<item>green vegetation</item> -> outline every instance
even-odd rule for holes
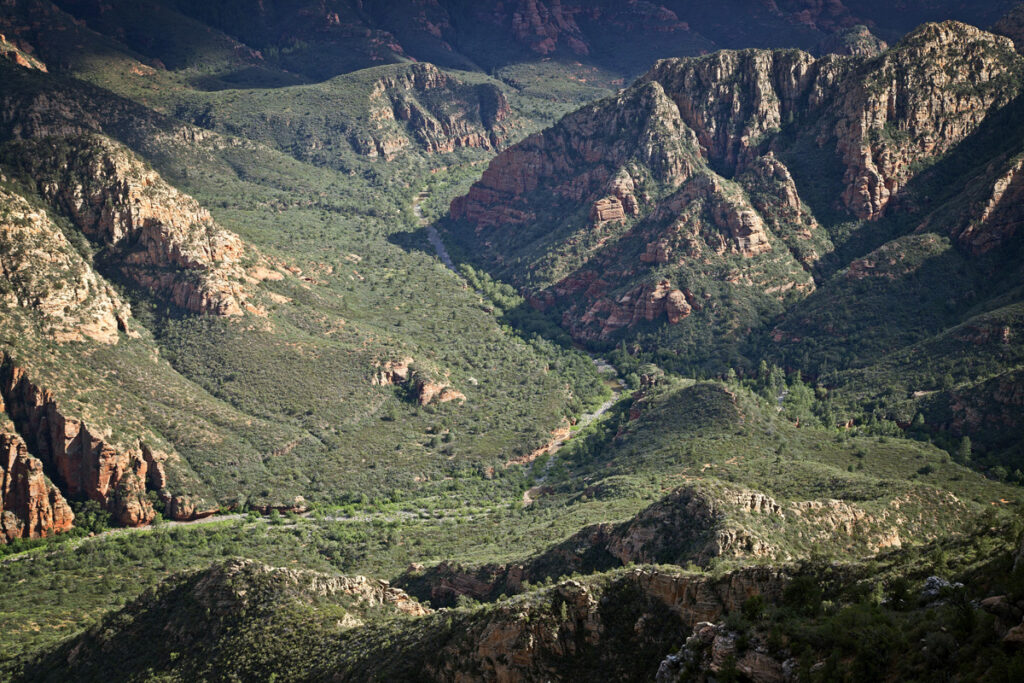
[[[75,528],[67,534],[0,545],[0,678],[121,680],[481,678],[525,654],[535,678],[583,677],[647,681],[691,633],[695,605],[736,637],[736,655],[719,674],[726,681],[748,651],[795,661],[801,680],[932,679],[941,673],[1015,681],[1024,662],[995,638],[996,619],[977,602],[994,594],[1024,602],[1018,553],[1024,478],[1017,397],[1024,369],[1019,238],[988,254],[974,254],[956,237],[993,186],[1024,154],[1019,99],[1007,103],[956,149],[916,164],[900,199],[908,208],[872,221],[853,221],[837,202],[845,169],[820,136],[835,127],[829,111],[794,115],[757,139],[793,172],[714,159],[666,121],[676,105],[649,83],[611,94],[658,56],[695,52],[713,43],[643,3],[628,6],[654,33],[576,13],[592,53],[569,55],[565,38],[549,59],[491,26],[452,38],[477,19],[471,3],[445,2],[450,26],[424,5],[414,22],[391,2],[334,3],[304,14],[289,3],[112,0],[99,10],[90,3],[18,3],[0,12],[50,67],[47,74],[0,61],[0,219],[24,228],[23,207],[47,212],[53,225],[0,240],[2,268],[34,259],[48,231],[62,234],[74,274],[38,267],[1,281],[0,349],[62,408],[115,447],[166,454],[164,489],[187,495],[206,520],[121,530],[97,501],[74,500]],[[42,199],[60,174],[32,175],[30,137],[54,146],[62,173],[82,132],[117,139],[246,242],[242,276],[252,309],[233,318],[189,314],[123,276],[117,254],[83,233],[73,207]],[[593,189],[542,186],[528,197],[536,221],[480,234],[446,214],[500,148],[551,125],[537,145],[568,150],[565,163],[592,175]],[[133,309],[119,343],[58,342],[34,305],[92,271]],[[542,296],[554,285],[601,289],[612,304],[665,281],[692,307],[677,324],[666,324],[665,310],[610,333],[574,325],[594,301]],[[674,209],[595,226],[583,197],[622,174],[645,206],[675,202]],[[357,574],[385,579],[439,610],[418,617],[332,587]],[[764,221],[767,248],[746,253],[739,236],[752,212]],[[430,226],[440,228],[459,270],[444,268],[427,237]],[[907,132],[891,124],[876,131],[874,144],[916,145]],[[798,43],[817,42],[819,30],[771,24]],[[926,599],[920,589],[931,574],[959,582]],[[427,382],[465,399],[420,403]],[[984,87],[1017,92],[1016,72]],[[752,110],[726,123],[738,134]],[[507,650],[485,662],[484,643]],[[61,485],[55,463],[45,462],[45,475]],[[666,234],[671,251],[650,256]],[[722,16],[704,8],[692,21]]]

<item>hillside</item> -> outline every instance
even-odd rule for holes
[[[960,354],[928,354],[930,376],[905,389],[908,398],[930,398],[898,407],[885,396],[896,378],[883,372],[925,344],[935,352],[959,325],[1000,324],[1020,297],[1016,196],[1021,62],[1010,41],[959,23],[925,25],[877,57],[821,57],[794,51],[743,51],[661,62],[622,94],[590,105],[500,154],[468,194],[453,201],[448,231],[464,258],[517,285],[534,307],[550,312],[576,340],[602,350],[624,341],[637,341],[641,358],[678,372],[751,373],[763,356],[814,379],[826,389],[841,388],[870,372],[874,393],[839,402],[850,419],[863,420],[869,415],[909,423],[919,409],[933,428],[1005,446],[1010,435],[946,415],[959,400],[947,394],[947,408],[931,392],[944,373],[960,363]],[[964,393],[1015,369],[1013,322],[1006,318],[999,362],[954,380]],[[1016,398],[981,397],[973,399],[999,403],[1007,412],[1007,428],[1020,423]]]
[[[3,173],[19,185],[5,199],[13,212],[21,201],[34,208],[54,251],[62,249],[69,264],[59,273],[28,269],[30,243],[15,236],[4,271],[26,270],[35,281],[11,280],[27,290],[13,305],[18,314],[4,318],[7,364],[31,394],[47,391],[66,422],[89,425],[93,454],[108,448],[124,455],[117,471],[133,471],[132,496],[159,492],[162,512],[179,519],[210,513],[225,505],[301,506],[320,497],[337,502],[406,489],[456,473],[475,479],[544,435],[603,391],[588,359],[541,342],[528,342],[501,328],[472,292],[418,251],[406,251],[388,241],[390,235],[412,229],[402,194],[383,204],[371,184],[338,172],[318,171],[261,144],[197,129],[85,83],[13,66],[5,68]],[[34,452],[53,451],[53,464],[65,457],[31,407],[4,396]],[[415,375],[399,383],[377,381],[380,366],[407,358],[415,361]],[[104,484],[68,484],[67,495],[85,495],[110,507]],[[64,299],[43,299],[32,290],[77,292],[83,311],[68,309]],[[421,291],[428,299],[384,305],[400,291]],[[124,522],[147,521],[153,514],[111,511]],[[449,385],[454,402],[430,407]],[[447,302],[442,316],[427,302],[430,296]],[[446,345],[452,337],[465,340],[458,352]],[[336,241],[328,252],[318,247],[328,238]],[[334,378],[329,386],[319,380],[327,370]],[[187,196],[173,181],[194,192]]]
[[[1018,48],[1021,9],[1010,2],[723,2],[263,0],[12,0],[0,4],[0,672],[3,680],[381,680],[1016,681],[1024,671],[1021,525],[1024,401],[1021,205],[1024,63]]]

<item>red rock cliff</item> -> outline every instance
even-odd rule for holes
[[[42,462],[29,454],[25,442],[8,428],[0,428],[0,543],[20,538],[40,538],[69,530],[72,526],[74,515],[58,488],[44,475]]]
[[[150,523],[156,514],[146,494],[147,463],[140,448],[115,446],[107,441],[107,437],[84,423],[65,414],[51,392],[31,382],[24,371],[4,355],[0,369],[0,392],[8,413],[31,452],[37,453],[55,472],[64,491],[70,497],[82,496],[99,502],[122,524],[134,526]]]

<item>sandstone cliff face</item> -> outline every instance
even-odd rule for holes
[[[595,302],[579,320],[577,333],[581,335],[585,334],[581,328],[588,326],[599,326],[599,337],[604,338],[621,329],[637,325],[642,320],[651,322],[663,317],[673,324],[677,323],[691,313],[692,309],[683,292],[677,288],[673,288],[669,280],[663,280],[654,285],[640,285],[616,300],[602,298]],[[568,323],[572,324],[573,320],[569,319]]]
[[[1004,105],[1018,93],[1014,80],[1023,68],[1009,40],[957,22],[924,25],[880,57],[866,64],[842,85],[842,92],[830,109],[836,120],[830,131],[822,131],[822,137],[831,133],[836,138],[836,149],[846,167],[842,202],[856,217],[869,220],[880,217],[891,200],[907,182],[913,163],[944,153],[974,131],[991,109]]]
[[[778,132],[782,125],[817,108],[832,95],[836,81],[848,68],[847,63],[831,56],[818,60],[806,53],[797,51],[744,50],[719,52],[697,59],[673,59],[660,62],[640,80],[659,82],[677,106],[684,123],[697,134],[703,156],[717,169],[741,170],[760,153],[773,134]]]
[[[0,306],[30,311],[39,317],[45,334],[59,342],[78,341],[88,338],[103,343],[117,343],[120,331],[127,332],[130,308],[107,283],[94,272],[89,262],[72,247],[65,236],[44,211],[33,208],[23,197],[0,189],[0,276],[4,284]]]
[[[0,34],[0,59],[9,61],[21,67],[46,72],[47,68],[45,64],[25,49],[27,46],[23,45],[20,47],[9,40],[4,34]]]
[[[29,454],[25,443],[13,430],[13,426],[2,425],[0,429],[0,542],[7,542],[19,538],[40,538],[70,530],[75,516],[59,490],[44,474],[42,462]]]
[[[156,514],[146,494],[147,463],[139,446],[119,446],[109,443],[105,435],[97,432],[81,421],[66,415],[51,392],[32,383],[24,371],[4,354],[0,363],[0,393],[8,414],[31,452],[38,454],[58,476],[58,482],[69,497],[86,497],[99,502],[122,524],[133,526],[149,523]]]
[[[983,203],[972,212],[958,225],[953,225],[951,237],[964,249],[974,254],[983,254],[1006,244],[1013,238],[1024,218],[1024,158],[1018,158],[1010,163],[996,178],[984,196]]]
[[[410,138],[429,153],[441,153],[464,147],[495,149],[502,145],[512,128],[511,109],[503,91],[491,84],[470,86],[430,64],[413,65],[390,76],[381,78],[374,84],[369,97],[369,121],[378,130],[369,141],[355,137],[356,150],[369,156],[379,156],[389,159],[409,144]],[[389,124],[399,123],[406,129],[407,135],[399,135]]]
[[[819,263],[836,246],[802,199],[801,187],[786,163],[801,163],[801,182],[808,183],[807,155],[823,154],[824,167],[813,171],[840,184],[831,201],[859,220],[877,220],[922,165],[951,149],[978,128],[988,115],[1014,98],[1024,63],[1006,39],[954,22],[926,25],[877,58],[828,56],[817,59],[801,51],[725,51],[698,58],[664,60],[620,95],[584,108],[499,155],[468,194],[451,203],[454,238],[469,242],[492,272],[521,286],[531,304],[560,313],[563,326],[579,341],[614,340],[642,321],[661,319],[689,331],[707,323],[730,301],[743,300],[770,316],[815,290]],[[967,249],[979,254],[1007,241],[1016,222],[1019,169],[1012,165],[994,183],[984,206],[952,235]],[[716,338],[762,324],[757,317],[734,311],[713,323]],[[675,291],[672,312],[660,307],[666,280]]]
[[[452,217],[471,221],[478,232],[486,228],[500,226],[504,229],[529,222],[537,216],[529,209],[535,200],[529,195],[542,188],[564,204],[590,204],[617,191],[623,197],[632,195],[619,179],[623,174],[631,178],[626,163],[635,158],[647,168],[656,181],[675,187],[691,174],[696,140],[683,124],[678,111],[659,84],[652,83],[644,87],[632,88],[613,100],[586,107],[568,116],[555,127],[529,137],[497,156],[467,195],[452,203]]]
[[[21,144],[15,147],[18,163],[37,181],[40,193],[68,214],[87,236],[117,253],[119,269],[137,284],[165,296],[181,308],[194,312],[228,316],[242,314],[246,296],[241,284],[245,277],[241,264],[245,251],[240,238],[216,225],[209,213],[192,198],[174,189],[126,148],[98,135],[86,135],[59,141],[49,140]]]
[[[652,671],[642,673],[653,678],[658,663],[639,656],[665,640],[685,636],[699,621],[716,620],[740,607],[751,595],[763,595],[769,600],[779,600],[788,578],[779,570],[755,569],[734,572],[721,579],[669,573],[648,569],[635,569],[617,577],[604,586],[568,580],[532,597],[530,603],[513,601],[499,605],[471,623],[428,662],[427,671],[433,679],[446,681],[483,680],[557,680],[599,673],[612,678],[637,678],[638,670],[623,667],[653,665]]]

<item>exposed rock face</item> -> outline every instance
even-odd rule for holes
[[[4,355],[0,367],[0,395],[3,399],[8,413],[31,452],[38,454],[57,473],[62,490],[70,497],[87,497],[100,503],[122,524],[134,526],[150,523],[155,513],[146,493],[147,464],[140,447],[121,447],[110,444],[104,435],[96,432],[83,422],[65,415],[51,392],[32,383],[23,370]]]
[[[846,167],[842,199],[847,208],[860,219],[877,219],[909,177],[912,163],[946,152],[977,128],[990,110],[1006,103],[1018,92],[1013,80],[1022,68],[1009,40],[954,21],[923,26],[848,80],[832,109],[837,120],[830,132],[836,137],[836,149]]]
[[[87,236],[115,251],[120,269],[137,284],[168,297],[177,305],[189,311],[219,315],[240,315],[246,295],[241,285],[245,275],[241,263],[245,251],[240,238],[216,225],[209,213],[193,199],[170,186],[126,148],[100,135],[86,135],[58,142],[47,140],[18,145],[18,163],[38,181],[40,193],[68,214]]]
[[[29,454],[24,441],[5,427],[0,433],[0,542],[7,542],[19,538],[39,538],[70,530],[74,519],[74,515],[59,490],[44,474],[42,462]]]
[[[654,285],[641,285],[614,302],[607,299],[599,299],[580,320],[580,324],[587,325],[597,323],[601,325],[600,337],[605,337],[622,328],[634,326],[642,320],[653,321],[664,315],[670,323],[674,324],[689,315],[692,309],[683,292],[673,287],[669,281],[663,280]]]
[[[626,663],[609,652],[614,642],[616,651],[644,652],[659,640],[683,638],[697,622],[717,619],[738,608],[752,595],[763,595],[769,600],[779,600],[788,578],[781,572],[767,569],[753,569],[734,572],[721,579],[667,573],[649,569],[635,569],[601,588],[571,580],[552,587],[531,606],[499,605],[446,644],[428,663],[428,674],[436,680],[459,681],[472,677],[488,680],[561,680],[583,671],[604,671],[610,678],[639,677],[636,669],[625,670]],[[656,659],[653,670],[640,674],[653,677],[657,666]],[[638,663],[627,658],[630,666]]]
[[[817,108],[833,94],[836,81],[849,67],[833,56],[817,60],[807,53],[796,51],[745,50],[741,51],[723,51],[697,59],[670,59],[659,62],[641,81],[658,82],[677,106],[682,119],[698,138],[702,155],[717,168],[741,170],[761,152],[763,147],[784,123]]]
[[[420,405],[427,405],[431,403],[444,403],[456,400],[463,402],[467,399],[464,394],[452,388],[446,384],[421,379],[416,382],[414,391],[416,392],[417,399]]]
[[[713,338],[727,341],[738,330],[749,329],[817,289],[812,274],[835,245],[804,203],[787,163],[801,163],[800,182],[807,183],[806,155],[822,153],[821,173],[834,183],[833,206],[861,220],[877,220],[924,163],[952,149],[1017,94],[1024,63],[1006,39],[954,22],[927,24],[878,57],[815,57],[799,51],[725,51],[698,58],[662,60],[633,86],[611,98],[582,109],[500,154],[468,194],[452,202],[453,234],[470,245],[493,274],[519,284],[531,304],[560,313],[563,325],[578,341],[614,340],[652,311],[660,293],[650,284],[667,278],[685,296],[689,310],[680,304],[664,319],[683,325],[671,338],[681,340],[695,326],[713,324]],[[957,229],[953,237],[976,254],[1007,242],[1017,221],[1019,169],[1011,165],[994,184],[986,206]],[[726,302],[738,299],[760,308],[761,318],[733,310],[719,319]]]
[[[534,220],[529,194],[541,188],[553,193],[563,206],[608,199],[617,185],[622,188],[621,175],[630,176],[626,163],[635,155],[654,173],[656,179],[670,185],[679,185],[691,172],[695,138],[684,127],[676,108],[658,82],[632,88],[613,100],[586,107],[568,116],[557,126],[532,136],[498,155],[466,196],[456,199],[452,205],[452,217],[471,221],[478,232],[489,227],[508,228]]]
[[[874,57],[885,51],[888,47],[887,43],[874,35],[866,26],[860,24],[833,33],[819,43],[817,47],[817,53],[830,53],[839,55],[863,57]]]
[[[409,380],[410,376],[410,366],[413,362],[413,358],[409,357],[405,357],[399,360],[385,361],[378,366],[379,368],[371,380],[374,385],[385,386],[395,385],[403,383]]]
[[[794,179],[785,164],[770,151],[766,154],[752,161],[737,181],[748,192],[752,208],[763,218],[766,234],[776,235],[785,245],[804,268],[810,270],[832,246],[826,234],[810,211],[803,203]],[[815,284],[811,281],[805,284],[812,290]]]
[[[1013,237],[1024,218],[1024,159],[1018,159],[1007,168],[993,183],[990,194],[978,213],[970,218],[962,227],[954,228],[952,237],[964,248],[975,254],[983,254],[1006,243]]]
[[[8,40],[4,34],[0,34],[0,59],[4,59],[24,68],[37,70],[47,72],[47,67],[43,62],[24,49],[19,47]]]
[[[414,142],[429,153],[450,152],[457,148],[470,147],[495,150],[504,143],[513,127],[511,108],[503,92],[491,83],[471,87],[429,63],[412,65],[392,76],[382,78],[375,83],[369,98],[369,121],[375,132],[370,140],[357,133],[350,140],[357,151],[368,156],[390,159]]]
[[[444,403],[456,400],[464,403],[467,397],[461,392],[453,388],[445,379],[439,378],[437,372],[426,372],[413,366],[414,358],[406,357],[400,359],[375,363],[376,370],[370,380],[373,385],[382,386],[405,385],[417,402],[424,406],[433,403]]]
[[[753,643],[747,642],[741,652],[739,645],[741,634],[730,630],[725,624],[716,624],[703,620],[695,625],[683,648],[677,653],[666,658],[659,667],[656,678],[657,683],[674,683],[685,680],[710,681],[723,674],[727,667],[732,668],[750,683],[781,683],[792,680],[792,662],[782,662],[763,651],[765,647],[760,641]]]
[[[70,245],[62,231],[54,225],[45,211],[35,209],[22,197],[0,189],[0,277],[6,285],[0,299],[0,305],[28,310],[37,314],[46,333],[58,342],[77,341],[87,338],[104,343],[117,343],[120,331],[128,331],[129,307],[107,283],[95,273],[87,260]]]

